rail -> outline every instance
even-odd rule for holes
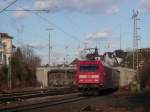
[[[84,97],[79,93],[74,93],[72,94],[63,95],[59,95],[52,97],[48,98],[48,97],[44,100],[36,99],[38,100],[32,101],[28,101],[24,103],[20,103],[12,105],[6,105],[0,108],[0,111],[10,111],[12,112],[17,111],[21,111],[34,110],[38,108],[43,108],[52,106],[56,105],[60,105],[66,103],[74,102],[86,99],[89,97]]]
[[[70,93],[75,92],[77,92],[77,90],[73,88],[60,88],[62,89],[58,88],[60,89],[42,89],[30,91],[18,92],[9,93],[3,94],[0,95],[0,104],[4,104],[18,101],[23,101],[30,98],[43,97],[48,96],[52,96],[57,95]]]

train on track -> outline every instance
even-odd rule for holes
[[[78,61],[77,68],[76,79],[76,83],[77,87],[80,91],[84,93],[88,93],[92,94],[99,93],[103,90],[110,89],[115,89],[119,87],[119,72],[111,67],[110,66],[106,66],[100,59],[95,59],[96,56],[94,51],[94,55],[90,55],[95,57],[86,60],[82,60]]]

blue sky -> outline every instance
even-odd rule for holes
[[[140,13],[139,17],[141,18],[140,25],[141,28],[140,33],[142,37],[140,46],[144,48],[146,47],[150,47],[149,43],[150,41],[149,37],[150,33],[149,31],[150,23],[149,24],[150,16],[150,0],[18,0],[18,1],[6,10],[22,10],[26,9],[41,10],[49,10],[49,12],[40,12],[10,11],[4,11],[0,13],[0,32],[5,32],[14,37],[13,41],[16,46],[27,45],[32,46],[35,50],[36,54],[42,58],[44,64],[48,63],[48,33],[47,28],[52,28],[51,35],[51,62],[62,63],[66,57],[68,61],[73,59],[79,55],[80,50],[86,47],[98,47],[101,54],[102,53],[108,51],[112,51],[120,48],[120,43],[119,39],[120,35],[120,28],[121,26],[122,42],[122,49],[132,49],[133,26],[133,22],[132,17],[133,9],[137,9]],[[0,0],[0,8],[1,10],[9,4],[15,0]]]

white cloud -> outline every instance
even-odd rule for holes
[[[119,0],[41,0],[39,1],[40,0],[36,1],[34,5],[35,9],[41,9],[39,10],[46,9],[51,11],[49,12],[65,11],[73,11],[87,13],[104,13],[111,14],[115,13],[119,11],[119,9],[117,5],[117,4]]]
[[[30,14],[26,11],[15,11],[14,16],[15,14],[15,17],[19,18],[23,18],[29,15]],[[18,8],[15,10],[22,10],[24,9]]]
[[[109,37],[109,36],[112,32],[112,28],[107,28],[102,31],[91,33],[90,33],[86,36],[86,40],[92,40],[95,39],[93,40],[100,39],[105,39]]]
[[[141,0],[140,5],[142,12],[145,12],[150,11],[150,0]]]
[[[118,6],[114,6],[116,5],[113,6],[107,10],[107,14],[115,14],[119,12],[119,10]]]
[[[47,44],[35,43],[31,43],[26,46],[28,46],[33,48],[38,49],[46,48],[48,45]]]
[[[85,45],[82,47],[87,48],[92,46],[93,48],[93,45],[97,45],[98,43],[96,42],[102,41],[106,41],[110,36],[112,32],[112,28],[110,27],[106,28],[104,30],[96,32],[93,32],[86,35],[85,39],[83,44]]]

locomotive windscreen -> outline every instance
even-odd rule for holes
[[[81,73],[82,72],[86,72],[84,71],[89,72],[94,72],[98,70],[99,68],[99,66],[97,65],[81,65],[80,68]]]

